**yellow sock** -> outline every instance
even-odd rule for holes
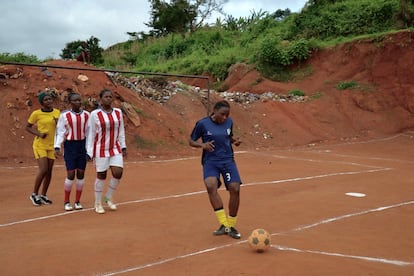
[[[228,223],[228,227],[235,227],[237,220],[237,216],[234,217],[230,216],[227,218]]]
[[[220,210],[215,211],[215,214],[220,224],[225,226],[228,227],[228,222],[226,214],[224,209],[220,209]]]

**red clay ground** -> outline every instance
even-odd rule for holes
[[[311,74],[299,81],[286,83],[270,82],[241,64],[234,67],[225,83],[230,91],[272,92],[284,94],[298,87],[314,100],[304,103],[258,102],[251,104],[231,104],[236,133],[243,141],[237,159],[244,182],[239,223],[243,238],[239,243],[227,237],[213,237],[211,233],[217,226],[201,182],[200,152],[187,146],[187,138],[196,120],[206,114],[205,101],[198,93],[179,93],[164,104],[155,103],[109,81],[103,72],[51,69],[52,77],[48,77],[37,67],[0,66],[0,74],[13,75],[21,67],[23,75],[15,79],[0,79],[1,104],[0,109],[0,168],[3,178],[0,185],[0,198],[3,207],[0,211],[0,275],[109,275],[131,269],[128,275],[217,275],[232,274],[258,275],[413,275],[413,187],[412,183],[414,110],[414,48],[412,32],[406,31],[373,41],[360,41],[317,52],[303,67]],[[31,150],[32,137],[23,130],[30,112],[38,107],[36,92],[47,87],[61,90],[71,88],[81,93],[85,99],[96,96],[103,87],[110,88],[120,95],[116,104],[126,101],[140,110],[141,127],[135,127],[127,120],[128,165],[116,199],[121,203],[119,211],[99,216],[92,212],[94,168],[89,166],[83,201],[87,209],[81,212],[64,213],[61,202],[64,173],[63,160],[57,160],[50,191],[54,204],[37,208],[32,206],[28,198],[32,188],[36,169]],[[271,251],[261,255],[250,252],[245,241],[250,231],[259,226],[271,231],[274,246]],[[338,83],[352,80],[360,84],[356,90],[339,90],[335,88]],[[54,61],[49,64],[87,68],[75,61]],[[345,197],[345,192],[360,192],[368,194],[363,198]],[[79,72],[89,76],[88,82],[78,81]],[[190,157],[176,162],[166,160]],[[57,107],[66,108],[62,102],[57,102]],[[26,105],[30,99],[34,106]],[[212,101],[220,98],[212,95]]]
[[[100,216],[93,211],[93,166],[88,167],[87,183],[82,201],[86,208],[82,211],[65,212],[62,205],[64,170],[62,160],[58,160],[49,196],[56,201],[51,206],[33,207],[28,198],[36,168],[0,168],[1,174],[7,178],[1,184],[0,235],[0,275],[249,275],[413,275],[414,271],[414,204],[413,197],[414,131],[366,142],[300,147],[290,150],[242,151],[235,154],[244,180],[238,226],[243,236],[239,242],[226,236],[216,237],[211,233],[218,226],[201,181],[201,169],[198,155],[174,160],[127,162],[125,174],[116,196],[120,209]],[[262,254],[251,252],[245,240],[254,228],[266,228],[272,235],[272,249]],[[349,192],[365,193],[365,197],[360,198],[344,195]],[[221,190],[224,200],[228,201],[228,194]]]

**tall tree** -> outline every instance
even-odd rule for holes
[[[99,39],[93,36],[91,36],[87,41],[86,39],[87,46],[90,52],[91,58],[91,62],[94,63],[101,63],[102,61],[102,53],[104,49],[99,46]],[[60,55],[61,58],[66,59],[70,59],[77,58],[73,55],[75,55],[77,48],[81,45],[83,41],[79,40],[75,40],[77,41],[68,42]]]
[[[190,31],[194,31],[203,25],[207,19],[211,16],[213,12],[217,12],[223,14],[223,5],[229,1],[227,0],[193,0],[195,1],[190,1],[196,14],[197,21],[191,21],[192,25],[191,26]]]
[[[414,0],[400,0],[400,8],[396,16],[397,19],[404,28],[410,27],[414,26]]]
[[[150,22],[146,23],[147,26],[153,29],[152,31],[158,36],[162,36],[171,33],[180,33],[184,36],[186,32],[192,32],[202,26],[207,18],[215,11],[222,12],[222,6],[229,0],[172,0],[168,2],[160,0],[149,0],[151,5],[151,17]]]

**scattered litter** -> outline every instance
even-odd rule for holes
[[[44,73],[46,73],[44,74],[48,77],[51,77],[52,75],[52,73],[45,67],[40,67],[41,71]]]

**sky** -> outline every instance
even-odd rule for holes
[[[100,40],[99,45],[105,49],[115,44],[127,41],[130,37],[126,32],[148,32],[148,27],[144,24],[150,22],[150,5],[149,0],[18,0],[5,0],[1,4],[0,26],[3,26],[0,36],[0,53],[8,53],[13,54],[21,52],[30,55],[36,55],[39,59],[58,58],[67,43],[79,40],[86,40],[93,36]],[[223,7],[224,12],[236,18],[249,16],[254,12],[265,11],[271,13],[277,10],[289,8],[293,12],[299,12],[307,1],[303,0],[256,0],[252,1],[238,0],[228,0]],[[217,17],[224,17],[220,15],[213,15],[207,22],[214,22]]]

